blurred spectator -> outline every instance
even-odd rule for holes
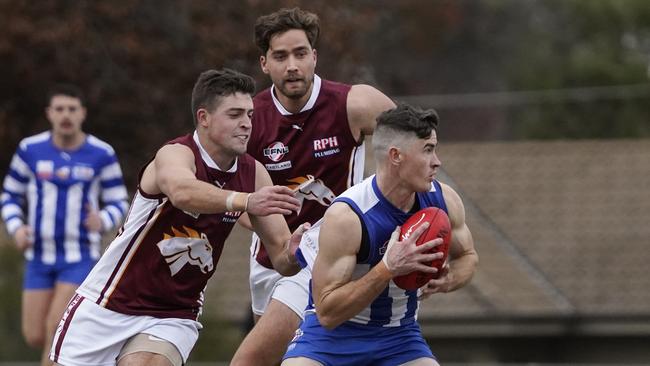
[[[115,152],[109,144],[81,130],[87,114],[82,93],[77,87],[70,85],[57,85],[49,92],[46,116],[51,125],[51,130],[23,139],[14,155],[4,182],[1,202],[3,220],[18,249],[24,252],[26,260],[24,274],[22,309],[22,329],[25,340],[31,347],[43,349],[42,365],[50,365],[48,355],[53,334],[67,303],[99,258],[101,234],[116,227],[121,221],[128,207],[127,194]]]

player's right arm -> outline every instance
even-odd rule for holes
[[[29,181],[34,174],[31,170],[26,162],[27,157],[25,148],[22,144],[12,158],[8,171],[3,183],[3,187],[2,196],[0,201],[2,218],[5,223],[7,231],[14,239],[17,248],[22,251],[26,249],[32,245],[33,235],[32,228],[26,224],[25,215],[23,208],[26,203],[26,192]]]
[[[246,211],[252,214],[263,216],[276,213],[283,214],[290,214],[292,210],[297,209],[297,199],[280,189],[285,187],[266,187],[253,193],[235,192],[235,196],[231,199],[232,209],[228,209],[227,204],[228,198],[234,191],[221,189],[214,185],[197,179],[193,153],[188,146],[180,144],[170,144],[162,147],[157,153],[154,159],[146,168],[140,183],[141,189],[150,194],[165,194],[176,208],[190,212],[211,214],[232,211]]]
[[[423,254],[423,252],[439,244],[440,240],[428,242],[420,246],[414,245],[417,239],[427,226],[422,224],[405,242],[397,242],[397,235],[393,235],[393,240],[386,253],[387,261],[381,261],[362,277],[353,280],[352,275],[356,265],[356,257],[361,245],[362,233],[360,219],[347,204],[339,202],[334,204],[326,211],[319,236],[319,251],[316,257],[312,273],[312,281],[317,315],[321,324],[328,329],[334,328],[360,312],[384,291],[389,282],[393,277],[416,270],[430,272],[436,270],[420,262],[432,261],[440,254]]]

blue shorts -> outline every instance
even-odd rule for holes
[[[52,265],[47,265],[34,261],[27,261],[25,265],[23,289],[53,289],[56,282],[64,282],[76,284],[78,285],[82,283],[95,264],[95,261],[84,261],[72,263],[59,263]]]
[[[369,326],[346,322],[332,330],[327,330],[321,326],[315,314],[308,314],[302,323],[283,358],[304,357],[317,361],[327,366],[364,365],[372,365],[385,366],[401,364],[421,358],[431,358],[435,359],[429,347],[423,338],[418,323],[397,327],[383,327]]]

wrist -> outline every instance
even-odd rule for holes
[[[251,193],[235,192],[231,192],[228,196],[226,200],[226,210],[230,212],[235,211],[239,211],[246,212],[248,208],[248,204],[250,197]]]
[[[393,279],[394,276],[392,272],[387,266],[387,265],[384,260],[382,260],[376,265],[375,266],[377,273],[382,280],[389,280]]]

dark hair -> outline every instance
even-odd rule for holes
[[[320,28],[320,21],[316,14],[296,8],[283,8],[273,13],[259,17],[256,22],[254,27],[255,39],[255,43],[265,56],[269,48],[271,39],[274,35],[283,33],[293,29],[299,29],[304,31],[312,48],[314,48],[318,39]]]
[[[431,134],[432,130],[437,130],[439,119],[437,112],[432,109],[424,110],[418,107],[415,107],[405,103],[398,103],[396,107],[380,114],[377,118],[377,123],[376,130],[390,129],[399,132],[412,132],[419,138],[423,139],[428,138]]]
[[[82,106],[85,106],[85,98],[83,93],[80,88],[74,85],[70,84],[57,84],[50,88],[47,94],[47,105],[50,105],[53,97],[62,95],[72,97],[80,100]]]
[[[221,97],[232,95],[239,92],[245,94],[253,95],[255,91],[255,83],[252,77],[228,68],[218,70],[208,70],[201,73],[193,87],[191,105],[193,118],[195,126],[197,123],[196,116],[197,110],[203,108],[212,111],[217,107],[220,101]]]

